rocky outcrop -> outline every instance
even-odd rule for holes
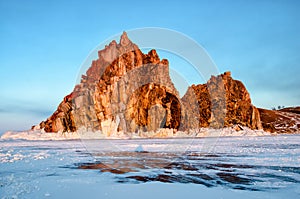
[[[47,132],[59,132],[57,131],[66,132],[72,132],[76,131],[76,127],[74,121],[74,116],[72,112],[72,95],[70,94],[71,95],[67,95],[59,105],[57,109],[53,114],[53,115],[46,120],[47,121],[42,121],[39,125],[38,129],[43,129]]]
[[[115,132],[120,132],[124,134],[137,133],[146,137],[164,137],[180,131],[190,132],[189,130],[204,127],[221,128],[234,126],[240,129],[247,127],[253,129],[263,129],[273,132],[282,132],[275,121],[279,121],[277,112],[259,109],[252,105],[250,96],[243,83],[232,78],[229,71],[218,76],[213,76],[206,84],[192,85],[181,99],[169,76],[169,62],[165,59],[161,60],[155,50],[150,50],[146,55],[133,43],[129,39],[124,31],[119,43],[113,41],[102,50],[98,51],[98,58],[92,61],[91,65],[84,75],[82,75],[80,83],[76,85],[72,93],[66,96],[53,114],[33,129],[43,129],[47,132],[71,132],[80,130],[87,131],[96,131],[101,130],[105,136],[110,136]],[[299,125],[296,121],[288,126],[295,125]],[[284,114],[297,114],[284,112]]]
[[[290,108],[286,108],[278,110],[273,110],[259,109],[259,110],[261,117],[262,124],[264,131],[270,132],[273,133],[299,133],[300,131],[300,107],[288,107]]]
[[[212,76],[211,78],[206,84],[194,85],[188,88],[188,90],[182,100],[185,105],[187,109],[187,114],[193,113],[193,111],[197,110],[200,118],[191,126],[198,127],[212,127],[216,128],[229,127],[235,125],[245,126],[254,129],[262,129],[259,112],[257,108],[251,104],[250,96],[243,83],[237,80],[232,79],[230,72],[226,72],[216,77]],[[197,105],[191,106],[188,103],[194,99],[195,97],[197,101]]]
[[[45,132],[70,131],[74,131],[80,128],[93,131],[101,130],[109,136],[112,131],[122,131],[129,132],[155,130],[162,127],[178,129],[180,118],[180,110],[179,95],[172,82],[169,75],[169,62],[163,58],[161,61],[155,50],[151,50],[148,54],[143,54],[139,48],[129,40],[125,31],[120,39],[120,43],[113,41],[102,50],[98,52],[98,59],[93,61],[86,74],[82,76],[80,84],[76,85],[72,93],[66,97],[52,116],[40,124],[40,128],[44,128]]]

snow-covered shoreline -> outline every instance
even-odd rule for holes
[[[39,130],[37,131],[33,131],[29,130],[31,131],[22,131],[18,132],[8,131],[3,134],[0,138],[0,139],[5,140],[10,139],[15,140],[19,139],[22,140],[33,140],[31,141],[38,140],[67,140],[80,139],[79,135],[75,132],[69,133],[60,133],[62,132],[54,133],[46,133]]]
[[[17,132],[11,131],[5,132],[0,138],[3,140],[11,139],[16,140],[16,139],[29,140],[63,140],[86,139],[124,139],[155,138],[191,138],[214,137],[223,137],[246,136],[264,136],[277,135],[261,130],[252,130],[248,128],[244,128],[241,130],[237,130],[233,128],[211,129],[213,128],[201,128],[196,130],[192,130],[188,132],[184,131],[177,131],[176,133],[171,129],[160,129],[155,132],[141,132],[133,134],[129,136],[122,132],[118,132],[114,133],[109,136],[104,135],[100,131],[94,132],[65,132],[51,133],[47,133],[42,130],[33,130]]]

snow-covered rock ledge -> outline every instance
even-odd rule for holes
[[[262,130],[251,130],[250,128],[244,127],[238,130],[235,128],[231,127],[229,128],[216,129],[210,128],[206,128],[194,129],[187,132],[183,131],[176,131],[175,133],[173,129],[158,129],[157,131],[145,132],[138,132],[130,134],[126,134],[123,132],[113,132],[109,134],[109,135],[100,131],[92,132],[87,132],[82,130],[77,132],[65,132],[51,133],[47,133],[42,130],[40,130],[17,132],[8,131],[1,136],[1,139],[12,139],[35,140],[62,140],[85,139],[124,139],[153,138],[178,138],[211,137],[216,137],[239,136],[267,136],[272,135],[269,133]]]

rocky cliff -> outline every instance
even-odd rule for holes
[[[269,129],[272,124],[266,124],[266,116],[265,111],[259,110],[251,104],[250,96],[243,83],[232,78],[229,71],[216,77],[212,76],[206,84],[192,85],[181,99],[169,76],[169,62],[165,59],[161,60],[155,50],[151,50],[145,55],[136,44],[132,43],[124,31],[119,43],[113,41],[102,50],[98,51],[98,58],[92,62],[90,67],[82,77],[80,82],[69,95],[65,97],[56,110],[47,120],[34,127],[34,129],[43,129],[47,132],[71,132],[79,130],[88,131],[96,131],[101,130],[104,135],[109,136],[114,132],[130,133],[135,132],[152,132],[162,128],[173,129],[172,132],[183,131],[205,127],[220,128],[233,126],[239,129],[246,127],[253,129]]]
[[[82,75],[80,84],[76,85],[72,93],[65,97],[53,115],[45,121],[41,122],[39,126],[47,132],[70,131],[81,129],[94,131],[101,130],[108,135],[113,131],[120,131],[133,132],[141,130],[145,131],[160,128],[178,128],[179,124],[180,112],[176,112],[180,110],[179,95],[172,82],[169,75],[169,62],[163,58],[161,61],[155,50],[151,50],[146,54],[142,53],[140,49],[128,39],[127,35],[124,31],[119,43],[113,41],[102,50],[98,52],[98,59],[93,61],[90,68],[87,70],[86,75]],[[164,120],[164,124],[157,120]],[[164,117],[159,119],[162,115]]]
[[[228,127],[236,125],[244,126],[248,127],[252,129],[262,129],[262,125],[260,119],[260,115],[258,109],[254,106],[251,103],[250,95],[249,94],[242,82],[233,79],[230,72],[226,72],[216,77],[212,76],[210,80],[205,84],[193,85],[189,87],[187,93],[184,95],[182,100],[185,105],[192,100],[196,95],[197,102],[197,106],[184,105],[187,109],[187,114],[191,113],[197,110],[199,114],[199,118],[193,126],[196,127],[212,127],[217,128]]]

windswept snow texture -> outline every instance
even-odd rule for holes
[[[101,140],[89,142],[77,140],[33,141],[13,139],[0,139],[0,198],[130,198],[223,198],[300,198],[300,135],[280,135],[278,136],[243,137],[224,137],[173,139]],[[104,150],[100,148],[106,142],[119,146],[118,150]],[[92,151],[86,149],[95,148],[98,143],[100,149]],[[177,151],[179,145],[185,150]]]

